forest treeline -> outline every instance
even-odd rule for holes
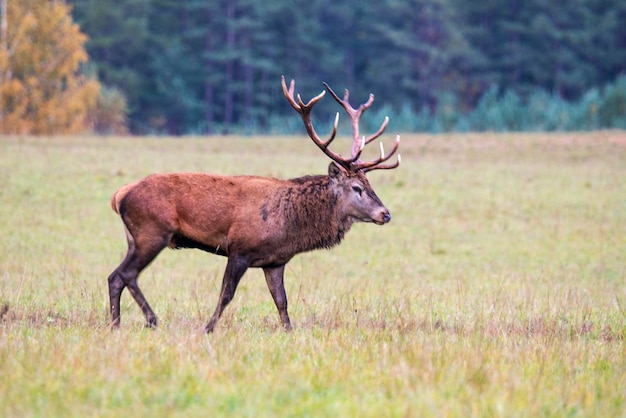
[[[469,2],[465,0],[379,0],[374,2],[319,0],[122,0],[112,3],[95,0],[72,0],[73,15],[89,38],[86,47],[101,83],[122,93],[128,102],[130,129],[138,133],[164,132],[171,134],[241,131],[260,132],[290,130],[299,122],[285,102],[280,87],[280,75],[296,79],[296,89],[306,98],[318,94],[323,80],[339,91],[348,87],[354,100],[365,100],[369,91],[376,94],[376,106],[384,105],[391,116],[402,115],[410,129],[428,130],[469,129],[594,129],[601,121],[614,125],[621,121],[598,116],[608,90],[619,95],[608,100],[626,107],[625,83],[617,79],[626,69],[626,2],[610,0],[575,0],[547,2],[542,0],[494,0],[487,2]],[[315,115],[322,119],[330,119],[337,108],[328,98]],[[517,117],[493,114],[524,112],[529,102],[535,114]],[[532,124],[545,111],[548,119]],[[506,118],[518,119],[511,124]]]
[[[138,134],[275,133],[301,132],[301,123],[281,94],[280,76],[296,79],[296,89],[306,100],[322,91],[323,80],[339,92],[349,87],[353,103],[365,101],[371,91],[377,96],[369,118],[375,119],[389,114],[393,131],[506,130],[572,130],[626,127],[626,11],[625,0],[577,0],[546,2],[542,0],[494,0],[487,2],[468,2],[464,0],[379,0],[375,2],[315,0],[119,0],[112,3],[99,0],[0,0],[3,28],[0,32],[0,131],[30,133],[75,132],[82,128],[105,134],[129,131]],[[321,122],[331,121],[338,106],[327,98],[317,105],[314,117]]]

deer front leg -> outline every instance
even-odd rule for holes
[[[220,295],[216,309],[211,319],[205,328],[205,333],[212,333],[218,320],[221,316],[224,309],[230,302],[233,298],[238,284],[248,267],[248,262],[243,258],[235,256],[231,256],[228,260],[223,279]]]
[[[290,331],[292,328],[289,317],[287,307],[288,305],[287,298],[284,286],[284,273],[285,265],[270,268],[268,267],[263,269],[268,287],[278,310],[281,320],[285,330]]]

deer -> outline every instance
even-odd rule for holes
[[[367,172],[379,169],[394,169],[401,163],[400,153],[394,163],[387,162],[398,150],[400,139],[399,134],[391,151],[386,155],[381,141],[379,157],[369,161],[361,161],[360,156],[365,146],[382,135],[390,120],[386,116],[377,132],[366,138],[359,133],[359,120],[364,111],[373,105],[373,93],[366,102],[355,108],[349,102],[349,92],[346,88],[343,100],[324,82],[324,90],[305,104],[298,93],[294,98],[295,80],[291,81],[288,89],[283,75],[281,82],[284,95],[291,107],[300,114],[309,137],[331,160],[326,175],[311,175],[287,180],[251,175],[230,176],[197,172],[153,174],[118,189],[112,196],[111,206],[123,221],[128,247],[125,258],[108,277],[111,329],[120,327],[120,302],[122,291],[127,288],[147,319],[146,327],[157,328],[157,318],[137,284],[138,276],[164,248],[195,248],[227,258],[217,306],[204,331],[212,334],[225,308],[232,300],[241,278],[249,268],[261,268],[284,329],[292,330],[284,282],[285,265],[297,254],[321,248],[329,249],[339,244],[354,222],[366,222],[382,225],[391,221],[391,214],[373,190],[366,176]],[[332,131],[327,139],[321,139],[311,122],[311,109],[327,92],[344,108],[350,119],[353,137],[351,157],[344,157],[328,148],[337,133],[339,115],[337,111]]]

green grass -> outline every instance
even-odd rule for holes
[[[328,160],[305,138],[0,138],[0,415],[7,417],[52,416],[295,416],[624,417],[626,405],[626,132],[602,132],[586,134],[501,134],[429,136],[402,136],[403,165],[398,170],[373,172],[368,177],[394,217],[388,226],[355,225],[339,248],[299,255],[287,266],[286,283],[294,332],[280,330],[278,316],[260,271],[249,270],[213,335],[201,334],[216,304],[225,259],[196,251],[164,251],[140,277],[140,285],[161,321],[158,331],[144,330],[142,313],[127,292],[122,297],[122,329],[109,331],[107,276],[122,260],[127,247],[121,222],[110,208],[110,196],[117,187],[153,172],[192,171],[289,177],[325,172]],[[345,141],[335,147],[340,152],[349,149]]]

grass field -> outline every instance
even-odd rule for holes
[[[153,172],[192,171],[289,177],[325,172],[329,160],[306,138],[0,138],[0,417],[192,416],[439,417],[626,417],[626,132],[599,133],[402,136],[402,165],[398,170],[371,172],[370,181],[394,217],[388,226],[355,225],[339,248],[299,255],[287,266],[286,283],[294,332],[281,332],[277,313],[260,271],[249,270],[213,336],[201,333],[216,304],[225,259],[196,251],[164,251],[140,278],[140,284],[161,322],[158,331],[145,330],[143,314],[127,292],[122,297],[122,328],[116,332],[109,331],[107,276],[124,257],[126,246],[121,220],[110,210],[110,195],[121,185]],[[344,142],[334,148],[341,152],[350,146]]]

